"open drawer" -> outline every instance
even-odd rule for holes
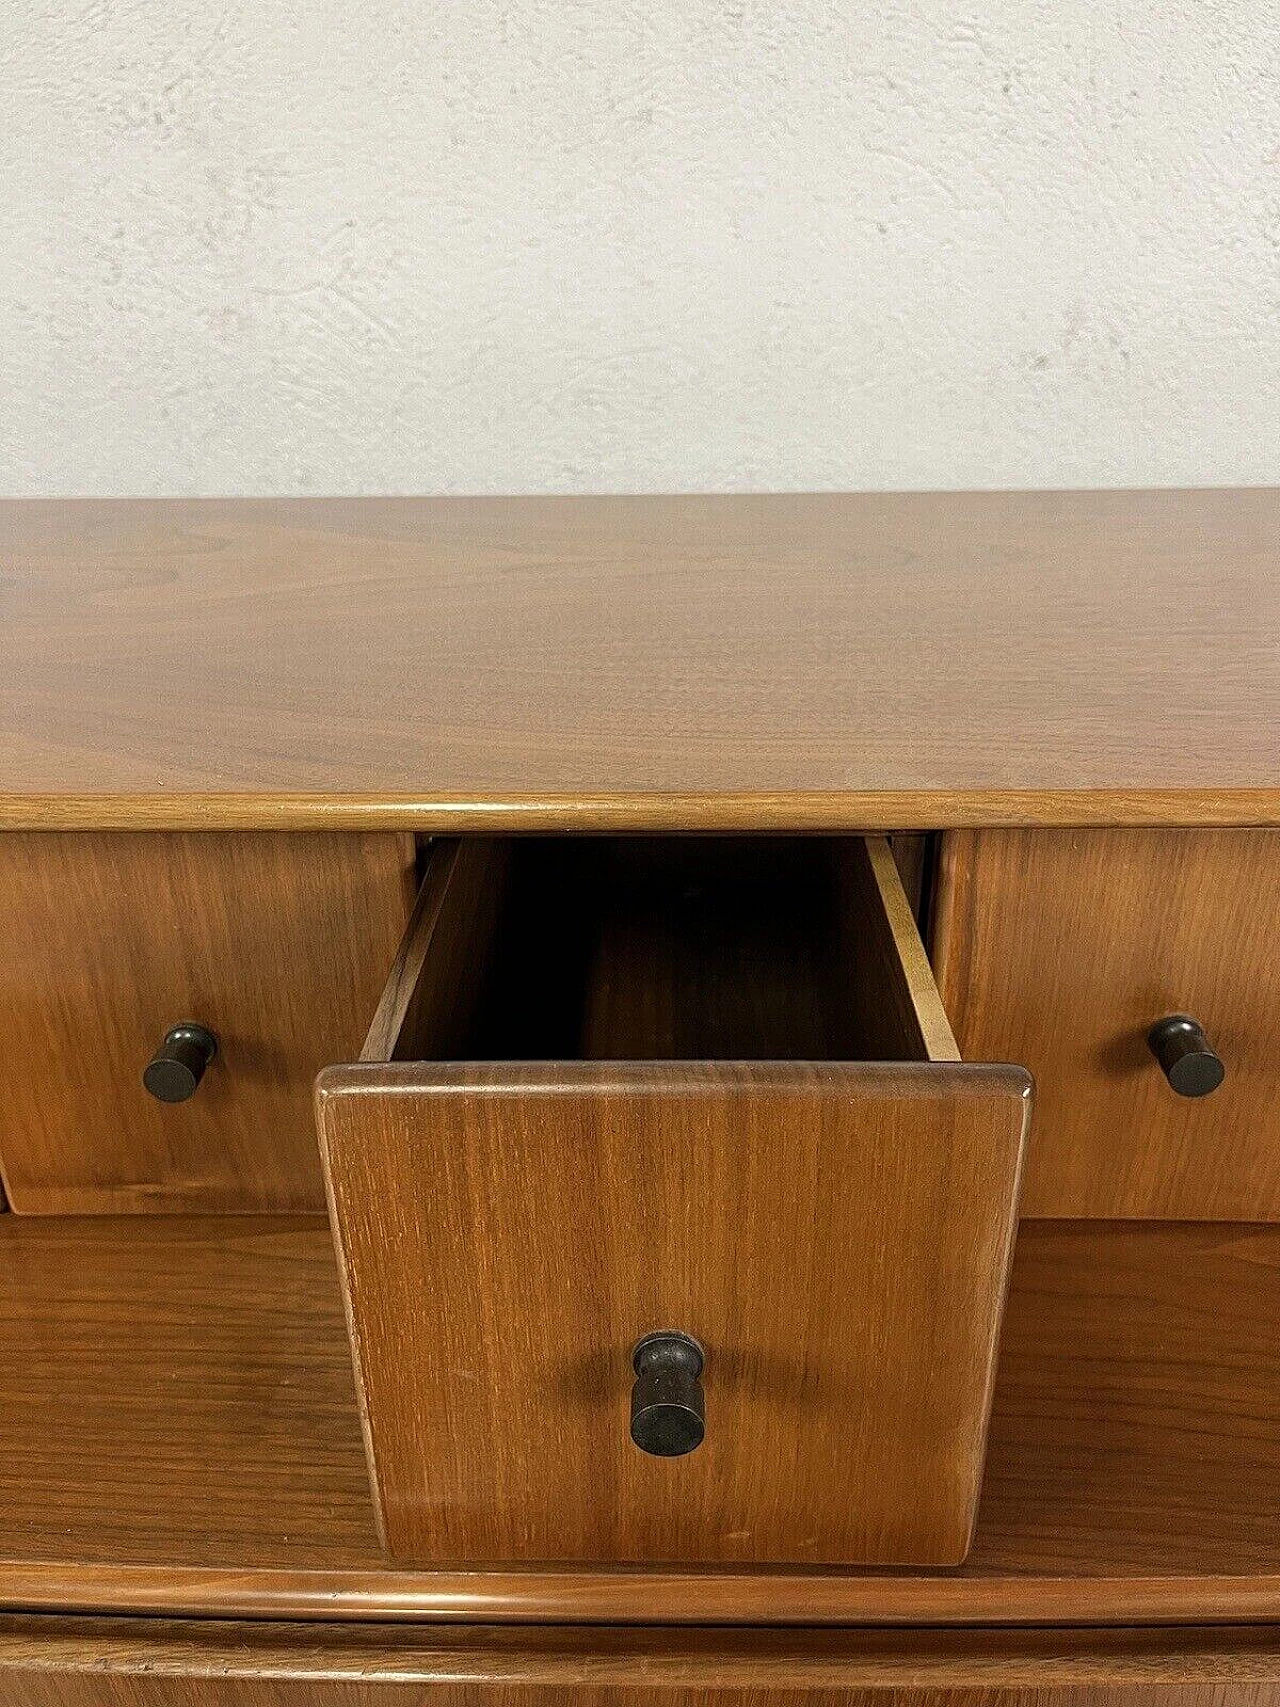
[[[387,1551],[400,1562],[746,1562],[946,1565],[962,1561],[972,1535],[1032,1089],[1020,1067],[961,1064],[888,844],[863,838],[573,839],[438,842],[359,1065],[328,1067],[317,1081],[317,1116],[378,1514]]]

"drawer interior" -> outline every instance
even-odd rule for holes
[[[418,904],[361,1060],[671,1060],[956,1061],[960,1057],[889,844],[881,837],[466,839],[433,843]]]

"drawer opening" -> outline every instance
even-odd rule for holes
[[[431,845],[418,903],[361,1056],[362,1061],[709,1060],[956,1061],[960,1058],[891,849],[883,837],[564,838],[442,840]]]

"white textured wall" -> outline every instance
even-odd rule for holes
[[[7,0],[0,23],[0,490],[12,493],[558,490],[1260,482],[1280,480],[1280,3],[1264,0],[702,0]]]

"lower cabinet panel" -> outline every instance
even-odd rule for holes
[[[1051,1701],[1082,1707],[1269,1707],[1280,1701],[1280,1641],[1269,1627],[1166,1630],[962,1631],[710,1629],[256,1624],[0,1617],[0,1702],[6,1707],[361,1707],[637,1707],[861,1707],[1042,1707]]]

